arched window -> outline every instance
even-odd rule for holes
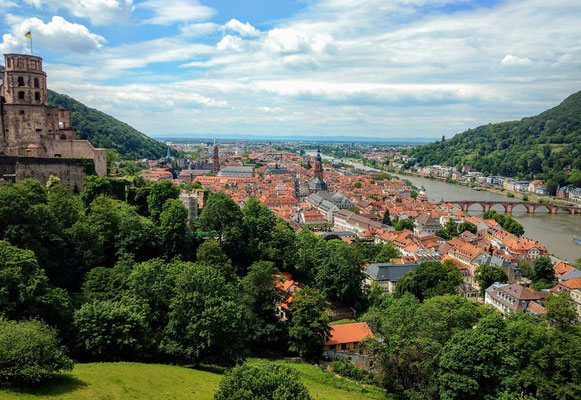
[[[60,137],[61,140],[66,140],[66,135],[65,134],[61,134]]]
[[[35,88],[39,88],[40,87],[39,84],[39,80],[38,78],[34,78],[34,86]]]
[[[24,60],[20,58],[17,61],[17,67],[20,68],[24,68]]]
[[[24,86],[24,78],[20,76],[18,78],[18,86],[20,87]]]
[[[40,92],[35,92],[35,99],[36,101],[40,101],[41,99]]]
[[[18,94],[18,99],[20,100],[24,100],[25,96],[25,92],[23,91],[19,91]]]
[[[7,61],[7,67],[10,68],[11,68],[12,65],[11,60],[12,62],[11,58],[8,58]]]
[[[31,60],[30,63],[30,68],[32,69],[36,69],[37,67],[36,62],[35,60]]]

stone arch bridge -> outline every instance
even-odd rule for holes
[[[504,212],[508,214],[512,213],[514,208],[518,206],[523,206],[527,213],[534,213],[539,208],[543,207],[551,214],[556,214],[562,211],[565,211],[572,215],[577,214],[581,214],[581,206],[566,206],[543,203],[529,202],[492,201],[470,200],[465,200],[461,201],[444,201],[438,204],[451,204],[459,206],[463,212],[467,212],[472,205],[478,204],[483,208],[484,212],[489,211],[494,205],[500,205],[504,207]]]

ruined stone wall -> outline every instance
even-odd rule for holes
[[[86,176],[95,174],[93,159],[71,159],[23,157],[0,156],[0,176],[6,180],[17,183],[27,179],[34,179],[40,181],[44,186],[51,175],[57,176],[61,179],[61,183],[70,190],[77,192],[84,190],[85,180]]]
[[[58,107],[42,107],[31,105],[22,105],[4,104],[4,125],[5,139],[7,143],[7,147],[14,150],[7,154],[24,156],[24,150],[29,144],[34,143],[41,144],[44,138],[52,138],[58,135],[58,114],[59,110]]]

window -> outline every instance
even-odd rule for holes
[[[34,78],[34,86],[35,88],[39,88],[40,87],[39,84],[39,80],[38,78]]]
[[[20,76],[18,78],[18,86],[20,87],[24,86],[24,78]]]
[[[35,99],[36,101],[40,101],[41,100],[40,93],[40,92],[35,92]]]
[[[17,68],[24,68],[24,63],[23,59],[18,59],[17,62]]]
[[[7,60],[7,66],[9,69],[12,65],[11,60],[9,57]]]
[[[30,68],[32,69],[36,69],[36,67],[37,69],[36,62],[35,60],[31,60],[30,63]]]
[[[18,94],[18,99],[20,100],[24,100],[25,96],[25,95],[24,91],[19,91]]]

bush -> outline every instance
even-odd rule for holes
[[[59,344],[56,331],[42,322],[37,320],[16,322],[0,319],[0,382],[19,383],[35,383],[51,377],[60,372],[71,371],[74,363],[66,356],[64,347]]]
[[[148,349],[149,328],[145,317],[137,305],[128,304],[107,300],[105,301],[94,301],[83,305],[74,315],[74,323],[79,333],[79,339],[83,348],[91,357],[96,357],[100,360],[136,360]]]
[[[358,367],[351,362],[347,360],[340,360],[338,361],[334,361],[331,365],[332,370],[337,374],[350,379],[360,382],[368,384],[375,384],[375,375],[372,373],[362,368]]]
[[[311,398],[306,388],[301,381],[297,372],[284,365],[271,362],[262,362],[255,364],[250,364],[246,363],[236,367],[226,373],[220,383],[218,392],[215,395],[215,400],[252,400],[256,399],[267,400],[285,400],[289,399],[304,400],[310,400]]]

